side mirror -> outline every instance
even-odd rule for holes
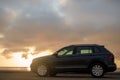
[[[52,54],[56,57],[58,57],[57,53]]]

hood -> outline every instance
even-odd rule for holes
[[[49,60],[53,58],[55,56],[51,55],[47,55],[49,56],[45,56],[34,58],[33,61],[44,60]]]

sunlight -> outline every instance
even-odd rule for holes
[[[60,0],[61,5],[65,5],[66,4],[68,0]]]
[[[0,53],[3,53],[4,52],[6,48],[1,48],[0,46]]]
[[[34,53],[35,49],[36,48],[29,48],[28,55],[27,53],[27,58],[23,58],[22,55],[24,52],[19,52],[13,53],[12,58],[12,60],[16,66],[23,67],[27,67],[28,72],[30,69],[30,65],[33,59],[37,57],[48,56],[46,55],[51,55],[52,53],[50,50],[42,51],[37,54],[34,55],[30,53]]]
[[[0,33],[0,38],[4,38],[5,36],[1,34]]]
[[[47,51],[42,51],[37,54],[36,57],[39,56],[40,57],[50,55],[53,53],[51,50],[45,50]]]
[[[30,53],[34,53],[36,48],[34,47],[26,47],[30,50],[28,51],[29,55]]]
[[[22,52],[16,52],[18,53],[14,53],[13,58],[13,60],[15,60],[17,66],[24,67],[29,67],[30,64],[32,60],[32,57],[29,57],[29,59],[26,59],[22,58]]]
[[[118,68],[120,68],[120,60],[116,59],[115,58],[115,63],[116,63]]]

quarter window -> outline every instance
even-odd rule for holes
[[[99,48],[95,47],[94,46],[94,51],[95,53],[99,53],[100,52]]]

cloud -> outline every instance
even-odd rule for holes
[[[15,52],[19,52],[22,51],[26,53],[22,55],[24,56],[22,57],[27,57],[28,48],[26,51],[25,47],[29,47],[32,46],[36,47],[36,50],[34,54],[36,54],[40,52],[41,51],[47,50],[49,49],[55,51],[61,47],[65,46],[66,45],[75,44],[90,43],[103,44],[105,45],[113,51],[115,55],[119,55],[120,50],[118,49],[120,42],[120,36],[119,38],[120,30],[120,20],[119,1],[115,0],[116,1],[108,0],[89,0],[91,1],[85,0],[61,0],[63,1],[57,0],[30,0],[32,1],[26,0],[19,0],[21,1],[11,0],[10,2],[6,0],[7,1],[1,1],[0,4],[0,33],[4,35],[4,39],[0,39],[0,43],[2,47],[8,49],[3,52],[3,56],[7,56],[7,58],[9,58],[9,54],[11,54]]]

